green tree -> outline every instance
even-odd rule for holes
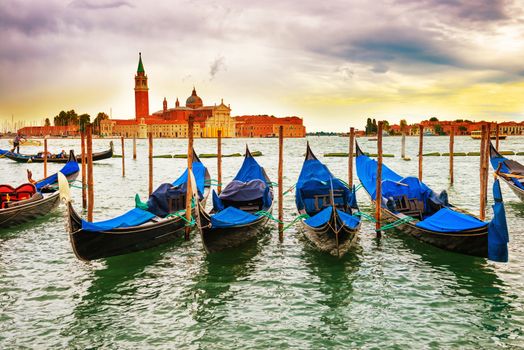
[[[103,112],[99,112],[93,122],[94,130],[94,131],[96,134],[100,134],[101,130],[100,129],[100,123],[102,120],[106,120],[110,118],[109,117],[107,114]]]
[[[373,119],[372,122],[372,133],[376,134],[378,130],[378,128],[377,124],[376,119]]]
[[[439,121],[438,118],[434,117],[432,117],[428,120],[431,122],[438,122]]]
[[[401,133],[402,133],[407,131],[407,127],[408,125],[406,120],[405,119],[401,119],[399,124]]]
[[[438,135],[445,135],[445,133],[441,125],[440,124],[436,124],[434,128],[435,133]]]
[[[463,126],[459,126],[458,130],[459,130],[461,134],[463,134],[467,132],[467,127]]]
[[[90,115],[84,113],[78,117],[79,123],[79,127],[80,131],[84,132],[86,129],[86,128],[90,123]]]
[[[69,110],[71,111],[61,111],[58,115],[54,117],[54,125],[57,126],[61,126],[78,125],[79,121],[77,113],[73,110]]]
[[[45,124],[44,124],[47,128],[47,126],[51,126],[50,119],[49,118],[45,118]]]
[[[368,135],[372,133],[372,123],[371,118],[367,118],[367,120],[365,130],[365,134]]]

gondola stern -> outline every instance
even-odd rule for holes
[[[355,148],[356,152],[355,153],[356,157],[360,156],[365,155],[365,154],[360,147],[360,146],[356,140],[355,141]]]
[[[309,144],[309,141],[307,141],[306,149],[306,153],[305,160],[317,160],[317,159],[312,150]]]

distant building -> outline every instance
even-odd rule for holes
[[[65,136],[75,136],[79,135],[79,125],[70,125],[68,126],[34,126],[24,127],[18,130],[21,134],[28,137],[32,136],[33,137],[56,136],[60,137]]]
[[[193,137],[216,137],[218,130],[222,131],[222,137],[235,137],[234,119],[230,116],[231,109],[222,102],[218,105],[204,106],[202,99],[197,95],[195,87],[187,99],[185,106],[181,106],[177,97],[174,108],[168,108],[167,98],[163,98],[163,109],[149,115],[148,80],[140,54],[138,66],[135,78],[135,118],[126,120],[116,119],[105,120],[101,122],[101,136],[118,136],[146,138],[148,133],[152,133],[155,138],[188,138],[188,120],[190,116],[194,117]]]
[[[296,137],[300,138],[305,137],[306,133],[302,118],[294,117],[290,117],[278,118],[273,116],[263,115],[248,115],[244,116],[239,116],[234,118],[236,123],[236,137],[274,137],[278,136],[280,126],[283,126],[284,137]]]

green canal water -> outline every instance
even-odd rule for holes
[[[78,348],[255,349],[280,348],[447,349],[524,348],[524,206],[508,188],[503,185],[510,235],[510,263],[502,264],[443,251],[421,243],[397,231],[388,231],[380,241],[375,238],[373,225],[365,221],[358,242],[345,258],[339,260],[316,252],[303,241],[295,226],[285,232],[284,243],[279,243],[275,227],[271,225],[263,239],[236,251],[206,256],[198,236],[139,253],[87,263],[75,259],[66,233],[63,206],[46,217],[14,229],[0,230],[0,348]],[[147,193],[147,148],[145,140],[139,140],[137,161],[126,159],[126,178],[121,178],[121,158],[99,161],[95,166],[95,219],[102,220],[119,214],[134,206],[133,195]],[[448,185],[448,157],[427,157],[424,161],[424,181],[436,190],[448,189],[451,202],[478,214],[478,157],[455,157],[455,186]],[[265,155],[257,159],[275,182],[277,173],[277,139],[228,139],[223,142],[223,153],[241,152],[247,143]],[[347,158],[321,158],[325,152],[346,152],[348,139],[336,137],[310,137],[312,149],[339,178],[347,179]],[[404,175],[417,175],[417,138],[407,138],[407,151],[413,162],[400,161],[400,138],[384,138],[384,151],[397,157],[384,159],[387,165]],[[285,190],[295,183],[302,164],[306,139],[285,140]],[[42,175],[42,164],[20,164],[0,159],[0,183],[19,183],[25,181],[25,169],[32,169],[36,179]],[[183,170],[187,161],[182,159],[154,159],[154,184],[173,181]],[[155,154],[182,153],[186,151],[186,140],[155,140]],[[424,151],[447,152],[448,138],[426,137]],[[232,179],[241,163],[241,158],[225,158],[223,162],[224,182]],[[456,152],[477,151],[480,143],[465,137],[457,137]],[[511,137],[500,143],[503,150],[523,151],[524,138]],[[216,140],[198,140],[194,142],[198,153],[216,153]],[[51,150],[80,148],[77,140],[49,140]],[[285,215],[288,222],[297,215],[292,194],[285,196]],[[357,197],[362,211],[372,213],[367,195],[361,189]],[[359,141],[364,150],[375,152],[376,144],[361,137]],[[212,175],[216,179],[216,159],[203,159]],[[94,150],[106,150],[109,140],[94,140]],[[80,207],[80,189],[72,189],[76,208]],[[126,155],[132,155],[132,141],[126,143]],[[58,170],[60,165],[50,164],[50,173]],[[0,148],[7,148],[7,140],[1,140]],[[515,160],[524,162],[524,156],[513,156]]]

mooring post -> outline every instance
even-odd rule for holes
[[[489,175],[489,149],[491,142],[491,123],[488,122],[486,126],[486,140],[484,146],[484,186],[485,206],[487,206],[488,189]]]
[[[44,136],[44,178],[47,178],[47,154],[48,150],[47,137]]]
[[[497,121],[496,126],[496,143],[495,147],[498,152],[499,149],[499,134],[500,130],[499,129],[499,125]]]
[[[87,129],[87,172],[87,180],[88,202],[88,209],[87,218],[89,222],[93,221],[94,197],[94,192],[93,169],[93,163],[92,140],[92,126],[88,124]]]
[[[278,223],[279,239],[281,243],[283,240],[283,219],[284,221],[283,212],[283,142],[284,136],[283,127],[282,124],[279,128],[279,148],[278,171],[278,219],[279,221]]]
[[[450,134],[449,149],[449,170],[450,184],[453,185],[454,181],[454,143],[455,127],[451,126]]]
[[[148,189],[149,195],[151,195],[153,191],[153,136],[152,132],[149,132],[148,135],[149,155],[148,153],[149,165],[149,184]]]
[[[218,179],[217,190],[218,194],[222,193],[221,192],[222,182],[222,147],[221,143],[222,131],[218,129],[217,138],[217,168],[218,176],[217,181]]]
[[[352,190],[353,186],[353,160],[354,146],[355,132],[354,127],[350,127],[349,138],[349,143],[348,164],[348,181],[349,189]]]
[[[86,165],[87,164],[86,159],[86,151],[85,142],[86,144],[85,135],[85,130],[80,132],[81,140],[81,155],[82,177],[82,208],[85,210],[87,207],[87,202],[86,185],[87,181],[86,176],[87,172]]]
[[[121,136],[121,140],[122,156],[122,177],[125,177],[125,147],[124,136]]]
[[[480,210],[479,216],[480,220],[485,220],[485,208],[486,204],[485,201],[486,197],[484,193],[486,188],[484,182],[485,182],[484,169],[485,144],[486,142],[486,125],[483,124],[481,131],[480,156],[480,201],[479,212]]]
[[[133,137],[133,160],[136,160],[136,133]]]
[[[382,139],[383,121],[378,121],[377,146],[377,157],[378,155],[377,164],[376,192],[375,201],[375,212],[376,228],[376,232],[377,238],[381,238],[381,231],[379,230],[381,226],[381,217],[382,195],[381,191],[382,179],[382,166],[383,158]]]
[[[405,157],[406,138],[406,135],[404,130],[402,130],[401,143],[401,159],[405,159],[406,155]]]
[[[418,162],[419,160],[418,169],[418,175],[419,181],[422,181],[423,177],[423,134],[424,128],[422,124],[419,124],[419,149]]]
[[[185,236],[185,240],[189,240],[190,236],[191,226],[187,223],[191,222],[192,212],[191,204],[192,202],[192,187],[191,178],[189,175],[190,170],[192,169],[193,157],[193,135],[194,121],[194,117],[191,115],[188,120],[188,141],[187,164],[188,174],[187,178],[186,205],[186,211],[185,215],[186,219]],[[195,204],[195,210],[198,210],[196,202]]]

